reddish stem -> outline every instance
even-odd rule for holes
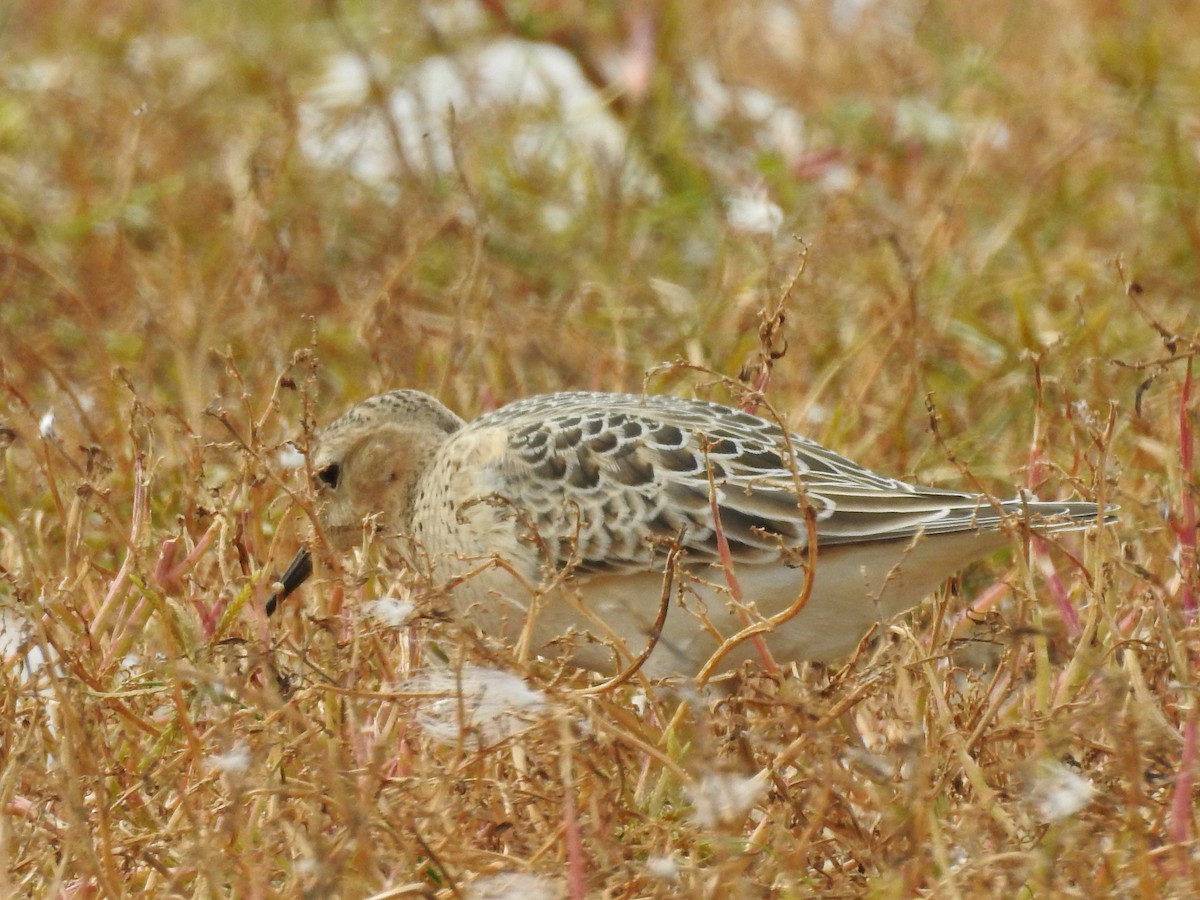
[[[1194,491],[1196,483],[1194,467],[1194,434],[1189,413],[1192,378],[1192,362],[1189,358],[1181,397],[1179,415],[1180,439],[1180,461],[1183,484],[1180,516],[1176,526],[1177,537],[1180,545],[1180,563],[1183,576],[1181,598],[1181,603],[1186,623],[1190,626],[1197,622],[1197,592],[1200,573],[1197,569],[1197,526]]]
[[[1192,365],[1189,357],[1181,398],[1179,416],[1180,438],[1180,461],[1183,479],[1180,515],[1175,523],[1182,576],[1181,601],[1186,624],[1194,627],[1197,617],[1197,583],[1198,579],[1196,545],[1197,528],[1194,491],[1194,436],[1189,414],[1192,378]],[[1184,746],[1172,794],[1168,831],[1171,840],[1181,847],[1191,842],[1194,809],[1193,796],[1198,758],[1197,745],[1197,708],[1194,702],[1188,710],[1184,731]],[[1198,656],[1193,649],[1190,653],[1190,663],[1193,670],[1197,668]]]
[[[1041,573],[1069,637],[1073,640],[1078,639],[1084,631],[1077,611],[1071,602],[1065,585],[1054,564],[1049,552],[1049,542],[1044,538],[1034,534],[1030,543],[1031,556]],[[1036,438],[1030,450],[1029,473],[1029,483],[1032,491],[1042,482],[1042,468],[1040,460],[1040,450]]]
[[[752,624],[743,601],[743,595],[734,568],[734,562],[730,548],[721,523],[720,511],[716,493],[716,486],[711,486],[710,491],[710,505],[713,517],[719,556],[728,586],[735,606],[744,625],[748,626]],[[761,634],[755,634],[750,638],[765,669],[772,673],[778,673],[780,669]]]
[[[1194,808],[1192,800],[1197,762],[1197,723],[1196,708],[1192,706],[1184,730],[1184,745],[1179,768],[1175,781],[1168,823],[1168,833],[1172,842],[1181,846],[1189,844]]]
[[[563,805],[564,825],[564,836],[567,853],[567,869],[568,889],[571,900],[582,900],[587,896],[586,869],[581,833],[571,785],[565,785]]]

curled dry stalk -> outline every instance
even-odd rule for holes
[[[589,688],[582,692],[585,695],[595,695],[609,692],[626,683],[638,673],[658,644],[661,637],[670,606],[674,583],[682,550],[682,530],[680,535],[670,543],[665,561],[662,588],[657,616],[649,632],[647,644],[628,666],[613,677],[599,685]]]
[[[738,634],[752,641],[760,660],[767,671],[776,675],[780,670],[760,633],[750,633],[746,630],[751,626],[751,612],[745,602],[727,538],[722,525],[717,485],[706,441],[702,441],[701,449],[704,458],[709,490],[709,503],[720,561],[730,595],[730,599],[745,627]],[[699,684],[704,684],[719,661],[741,641],[730,644],[726,640],[702,668],[697,680]]]
[[[749,621],[749,610],[743,600],[728,542],[720,523],[720,513],[716,498],[717,485],[710,459],[705,451],[706,472],[709,480],[710,504],[722,567],[733,602],[746,624],[742,630],[723,641],[702,668],[698,683],[705,684],[724,658],[745,640],[753,640],[765,667],[770,671],[778,671],[779,667],[772,658],[761,636],[779,627],[799,614],[807,603],[812,591],[817,555],[816,511],[808,501],[806,489],[798,467],[798,455],[792,442],[790,430],[777,410],[759,393],[749,390],[739,381],[702,366],[679,361],[651,368],[644,378],[643,391],[648,393],[649,380],[672,371],[691,371],[707,375],[742,397],[741,405],[744,410],[765,407],[767,417],[781,429],[783,445],[781,449],[790,469],[798,505],[805,517],[807,563],[805,567],[805,580],[793,603],[780,613],[756,622]]]
[[[707,662],[701,672],[699,683],[705,683],[723,658],[744,640],[753,639],[770,671],[778,671],[760,636],[776,629],[792,619],[802,611],[811,595],[816,571],[818,549],[817,518],[816,510],[808,500],[807,490],[798,467],[798,455],[792,441],[791,433],[777,410],[764,398],[759,398],[759,403],[766,408],[767,415],[779,427],[782,434],[784,457],[787,461],[792,478],[793,489],[798,499],[798,507],[805,516],[807,562],[804,568],[805,580],[792,604],[781,612],[758,622],[748,623],[744,629],[724,642]],[[710,502],[713,506],[719,547],[723,546],[722,559],[727,578],[732,578],[731,591],[737,583],[733,571],[733,562],[719,520],[719,511],[716,506],[712,467],[706,453],[706,462],[710,483]],[[745,610],[738,587],[735,597],[740,610]]]
[[[817,537],[815,512],[811,506],[805,505],[805,519],[808,536],[804,583],[791,605],[781,612],[756,622],[749,623],[742,630],[728,638],[713,653],[697,675],[696,682],[701,685],[706,683],[724,658],[745,640],[752,640],[766,652],[768,661],[771,657],[762,640],[762,635],[771,633],[795,617],[804,609],[811,595],[817,561]],[[779,671],[777,666],[771,671]]]

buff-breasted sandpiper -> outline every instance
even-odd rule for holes
[[[426,393],[399,389],[367,399],[349,410],[322,433],[312,455],[327,536],[341,550],[362,543],[367,526],[434,585],[447,585],[459,611],[489,635],[525,643],[534,653],[567,640],[574,663],[602,670],[618,669],[653,644],[644,669],[650,675],[696,674],[724,640],[756,623],[799,609],[760,637],[778,660],[832,660],[850,653],[872,625],[909,609],[965,565],[1005,545],[1013,528],[1048,533],[1082,529],[1114,521],[1091,502],[995,501],[985,495],[915,485],[878,475],[764,418],[711,402],[666,396],[560,392],[513,402],[468,424]],[[723,657],[721,669],[763,651],[748,639]],[[811,538],[819,552],[809,577]]]

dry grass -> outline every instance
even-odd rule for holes
[[[418,4],[23,3],[7,7],[0,115],[0,610],[4,621],[0,740],[0,892],[7,896],[488,896],[484,876],[522,872],[543,879],[493,896],[1010,896],[1191,896],[1200,890],[1196,829],[1195,389],[1188,393],[1200,295],[1200,7],[1189,3],[665,3],[496,3]],[[402,628],[361,611],[397,588],[367,561],[323,577],[269,622],[261,612],[271,582],[306,535],[304,478],[280,454],[350,402],[389,385],[427,388],[466,415],[540,389],[638,389],[647,369],[677,359],[735,376],[757,357],[760,312],[779,300],[801,257],[808,266],[790,294],[768,396],[797,428],[879,470],[942,483],[1100,497],[1122,505],[1122,526],[1099,539],[1070,538],[1044,556],[991,559],[838,669],[803,664],[785,679],[751,676],[727,699],[660,688],[639,706],[632,687],[596,696],[584,676],[506,658],[429,614],[434,597]],[[385,173],[373,183],[309,156],[310,96],[335,55],[370,60],[379,91],[363,105],[327,111],[325,126],[358,120],[423,58],[510,34],[566,46],[595,81],[610,79],[611,116],[628,135],[623,168],[554,141],[533,159],[512,152],[541,110],[458,110],[450,167],[434,171],[385,128]],[[411,674],[437,658],[522,672],[538,694],[523,719],[461,728],[467,705],[429,699]],[[761,187],[785,214],[779,239],[733,229],[725,199]],[[707,101],[701,68],[803,114],[803,136],[777,108],[761,123],[755,94]],[[679,391],[698,381],[675,368],[652,384]]]

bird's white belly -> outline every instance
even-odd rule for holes
[[[527,628],[531,653],[554,656],[566,652],[575,664],[605,672],[623,669],[647,647],[659,612],[664,588],[662,571],[557,579],[547,588],[544,572],[535,567],[455,558],[452,570],[478,572],[453,590],[457,608],[467,621],[506,643],[517,644]],[[783,664],[796,660],[830,661],[849,654],[873,625],[914,607],[952,573],[970,561],[1003,546],[1009,538],[997,532],[937,536],[916,542],[898,541],[830,548],[819,555],[810,596],[799,613],[763,636],[776,661]],[[716,566],[674,576],[663,630],[643,670],[650,676],[696,675],[722,643],[749,625],[788,610],[805,587],[805,570],[799,566],[743,564],[734,570],[747,609],[739,610],[732,604],[724,572]],[[724,671],[757,654],[753,642],[744,640],[723,657],[716,671]],[[569,643],[560,639],[574,632]]]

